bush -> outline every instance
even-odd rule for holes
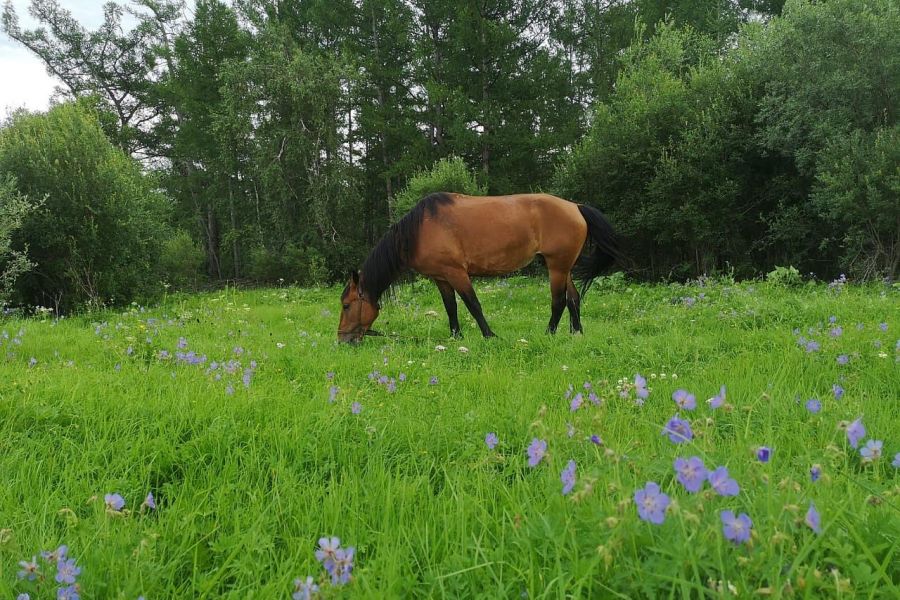
[[[32,269],[35,264],[27,258],[27,247],[20,250],[14,250],[11,246],[12,235],[20,229],[25,218],[36,209],[36,205],[31,202],[17,191],[15,179],[9,176],[0,178],[0,307],[5,307],[8,303],[18,278]]]
[[[768,273],[766,278],[769,283],[776,286],[787,287],[795,287],[800,286],[803,282],[800,272],[793,266],[786,267],[776,266],[774,270]]]
[[[251,251],[248,269],[248,273],[253,280],[259,283],[279,283],[284,282],[305,285],[319,285],[328,281],[330,274],[327,267],[326,261],[319,251],[311,247],[302,248],[292,244],[287,244],[282,250],[278,251],[264,247],[257,247]]]
[[[174,235],[165,241],[162,248],[160,260],[163,280],[177,289],[192,288],[197,286],[201,277],[201,271],[205,258],[204,250],[183,230],[178,230]]]
[[[450,157],[437,161],[429,170],[420,172],[411,178],[405,188],[395,196],[391,208],[391,221],[397,221],[413,207],[423,197],[431,193],[440,192],[450,192],[471,195],[486,195],[486,187],[479,184],[475,176],[468,168],[461,157]]]
[[[51,306],[58,310],[67,310],[82,304],[123,303],[159,292],[159,258],[163,240],[167,237],[168,202],[142,173],[136,161],[111,144],[102,131],[97,114],[91,109],[77,102],[60,105],[43,114],[18,113],[0,133],[0,175],[9,174],[16,178],[18,191],[32,198],[45,198],[43,205],[26,217],[22,229],[13,236],[13,248],[21,253],[27,247],[36,269],[19,278],[16,287],[18,300],[26,304]]]

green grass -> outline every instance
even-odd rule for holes
[[[339,290],[292,288],[173,297],[154,310],[98,314],[57,321],[7,321],[2,327],[12,335],[23,329],[20,346],[5,340],[0,372],[0,591],[4,599],[26,590],[35,598],[55,598],[55,583],[30,584],[16,580],[17,562],[65,542],[83,570],[80,581],[84,598],[289,598],[294,578],[325,573],[313,556],[319,536],[334,535],[358,550],[352,583],[338,591],[321,582],[326,596],[384,598],[653,597],[717,597],[730,583],[741,597],[771,591],[771,596],[895,598],[900,594],[900,474],[889,464],[900,448],[900,369],[895,348],[900,328],[897,293],[887,288],[848,286],[836,295],[820,285],[789,292],[763,284],[594,288],[582,306],[586,335],[544,335],[550,305],[546,282],[515,278],[477,284],[485,313],[501,339],[483,340],[466,313],[463,340],[451,340],[438,294],[427,281],[405,286],[385,305],[377,325],[389,338],[367,338],[361,347],[335,346]],[[687,493],[674,478],[673,460],[698,454],[709,468],[725,464],[742,488],[737,497]],[[180,336],[190,349],[221,362],[240,345],[242,366],[259,361],[248,390],[239,372],[218,382],[203,368],[157,358],[161,349],[174,353]],[[689,415],[697,438],[677,447],[659,432],[676,410],[670,394],[680,386],[697,394],[699,408]],[[648,481],[657,481],[674,502],[663,525],[639,521],[632,495]],[[837,425],[861,416],[870,437],[884,441],[884,458],[864,465]],[[754,522],[751,542],[737,547],[723,538],[719,511],[746,512]],[[653,391],[643,408],[617,395],[617,380],[645,375]],[[604,401],[572,413],[564,393],[590,380]],[[534,436],[548,440],[548,457],[535,469],[527,467],[525,449]],[[578,462],[575,493],[564,498],[559,474],[570,458]],[[367,378],[371,371],[408,376],[393,394]],[[103,494],[122,493],[130,513],[115,516],[104,511]],[[821,511],[823,533],[817,536],[802,522],[810,500]],[[811,328],[822,350],[807,354],[791,330]],[[728,407],[713,412],[704,401],[726,386]],[[823,400],[822,413],[812,416],[803,406],[811,396]],[[158,511],[138,510],[148,490],[156,496]],[[756,461],[757,446],[773,448],[771,463]],[[844,328],[841,337],[828,336],[830,315]],[[830,387],[840,379],[847,394],[836,402]],[[489,452],[483,438],[493,430],[501,442]],[[330,404],[328,371],[341,391]],[[824,476],[813,484],[808,471],[817,462]],[[592,433],[603,437],[602,448],[587,441]],[[835,362],[841,352],[852,358],[846,367]],[[679,298],[706,296],[690,307]],[[361,415],[350,414],[353,401],[363,404]]]

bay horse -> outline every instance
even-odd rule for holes
[[[571,333],[583,332],[580,316],[580,294],[573,281],[573,271],[582,284],[582,295],[593,279],[609,268],[619,256],[615,233],[603,214],[593,207],[576,204],[548,194],[527,194],[479,197],[435,192],[425,197],[388,230],[367,257],[361,269],[353,273],[341,296],[342,309],[338,332],[339,342],[359,342],[366,335],[379,335],[370,328],[379,314],[381,297],[391,284],[409,269],[433,280],[439,290],[449,320],[450,332],[455,338],[460,335],[456,296],[460,296],[485,337],[495,336],[486,320],[469,276],[493,276],[506,274],[526,266],[539,254],[543,256],[549,273],[551,297],[551,314],[547,332],[555,333],[564,309],[568,307]]]

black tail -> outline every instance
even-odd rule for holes
[[[585,245],[585,249],[573,268],[573,278],[579,280],[581,284],[581,295],[586,294],[594,279],[605,272],[617,261],[621,259],[616,235],[611,225],[600,211],[592,207],[584,205],[578,205],[579,210],[588,225],[588,240]]]

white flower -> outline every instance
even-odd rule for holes
[[[440,351],[441,352],[446,350],[446,347],[442,345],[437,345],[435,348],[436,351]]]
[[[469,351],[468,347],[460,346],[458,349],[460,353],[468,353]]]
[[[276,344],[277,348],[281,349],[285,347],[285,344],[280,342],[277,342]]]

